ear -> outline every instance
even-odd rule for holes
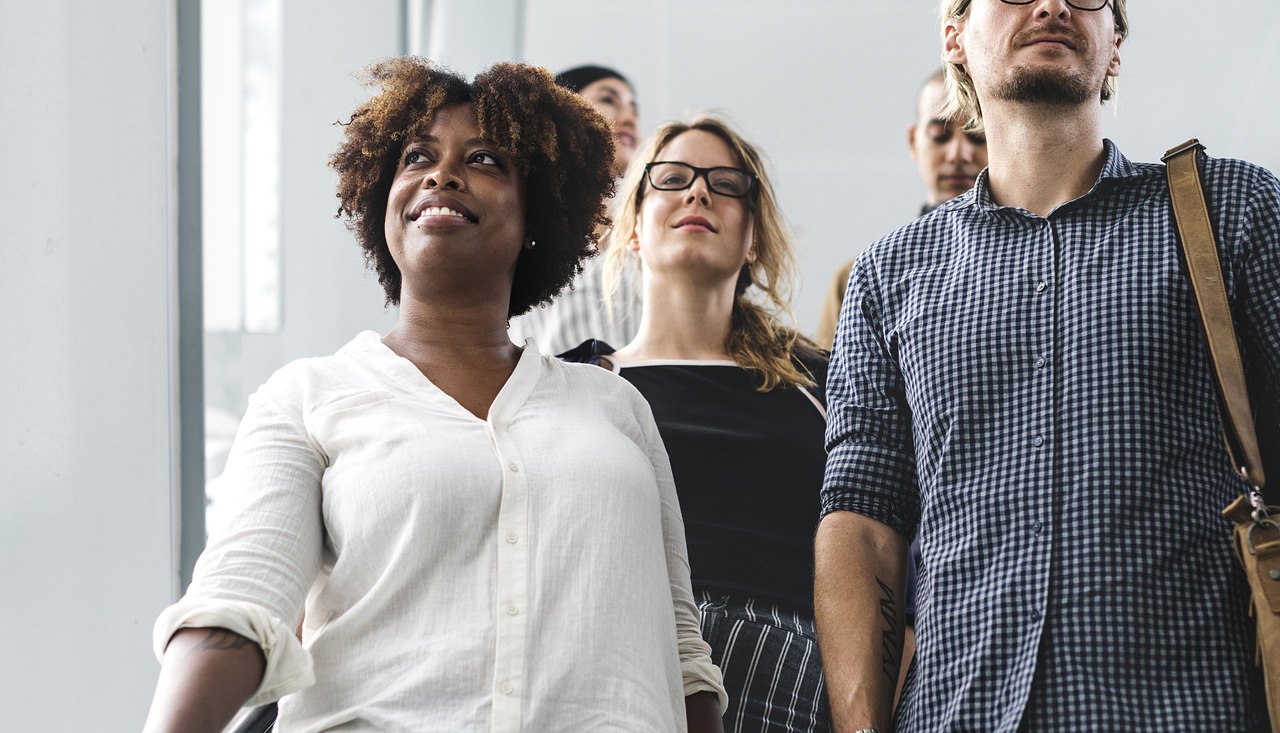
[[[1112,77],[1117,77],[1120,75],[1121,61],[1120,48],[1123,41],[1121,34],[1117,32],[1115,36],[1114,44],[1107,69],[1107,76]]]
[[[915,148],[916,135],[918,134],[918,127],[915,123],[908,126],[907,133],[907,141],[909,154],[912,161],[917,161],[917,156]]]
[[[756,245],[753,240],[748,249],[746,257],[746,263],[749,265],[754,264],[758,257]]]
[[[627,250],[634,252],[638,252],[640,247],[638,231],[633,231],[633,232],[626,245]]]
[[[967,65],[967,55],[964,48],[963,32],[965,23],[964,19],[951,18],[945,23],[943,33],[943,40],[942,59],[949,64]]]

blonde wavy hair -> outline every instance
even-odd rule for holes
[[[618,289],[632,253],[627,246],[635,230],[647,183],[644,170],[674,138],[696,129],[721,138],[737,156],[741,166],[756,176],[759,185],[748,203],[754,211],[753,241],[756,254],[755,262],[743,266],[736,286],[730,328],[724,345],[736,362],[759,377],[758,391],[767,392],[779,387],[815,386],[815,381],[801,359],[826,359],[815,343],[787,324],[795,322],[789,301],[797,278],[794,250],[760,153],[725,121],[711,114],[702,114],[687,122],[672,121],[662,124],[638,150],[618,190],[618,203],[613,226],[605,237],[604,284],[607,304]]]
[[[945,72],[944,93],[940,117],[964,122],[964,132],[983,132],[984,126],[980,104],[972,79],[961,64],[944,63]],[[946,23],[954,19],[966,19],[973,0],[941,0],[939,11],[941,27],[945,34]],[[1128,38],[1129,28],[1126,0],[1109,0],[1113,10],[1115,29],[1123,39]],[[1104,81],[1100,94],[1100,103],[1112,99],[1118,92],[1118,81],[1116,77],[1108,76]]]

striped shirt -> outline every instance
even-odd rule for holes
[[[509,335],[513,343],[522,344],[531,337],[547,356],[559,354],[593,338],[619,345],[629,344],[638,332],[642,297],[639,285],[639,269],[629,257],[617,290],[609,299],[612,308],[607,307],[603,279],[604,253],[583,260],[583,271],[576,276],[568,287],[552,301],[510,320]]]
[[[1104,169],[1090,192],[1043,217],[992,202],[985,171],[972,191],[871,245],[854,266],[835,342],[829,382],[828,460],[822,511],[848,510],[867,515],[909,536],[920,530],[922,559],[917,588],[917,655],[898,713],[898,733],[1019,730],[1242,731],[1265,716],[1243,578],[1231,551],[1229,523],[1218,513],[1242,491],[1225,452],[1197,317],[1180,260],[1163,165],[1131,163],[1107,140]],[[1280,182],[1264,169],[1238,161],[1207,160],[1202,170],[1246,363],[1258,390],[1253,399],[1280,412]]]

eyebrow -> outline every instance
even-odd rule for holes
[[[416,136],[408,139],[404,142],[406,147],[413,144],[430,143],[439,143],[440,139],[436,136],[432,135],[425,135],[423,136]],[[478,137],[474,137],[463,142],[464,147],[481,146],[496,146],[496,144],[483,138]]]

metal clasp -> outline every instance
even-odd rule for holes
[[[1253,536],[1255,531],[1260,527],[1274,530],[1280,533],[1280,525],[1274,521],[1269,519],[1262,519],[1264,520],[1254,522],[1249,528],[1246,534],[1246,544],[1250,554],[1256,556],[1257,552]]]
[[[1197,138],[1193,138],[1177,146],[1166,151],[1161,160],[1167,164],[1168,160],[1189,149],[1195,148],[1201,150],[1205,147],[1199,142]]]

